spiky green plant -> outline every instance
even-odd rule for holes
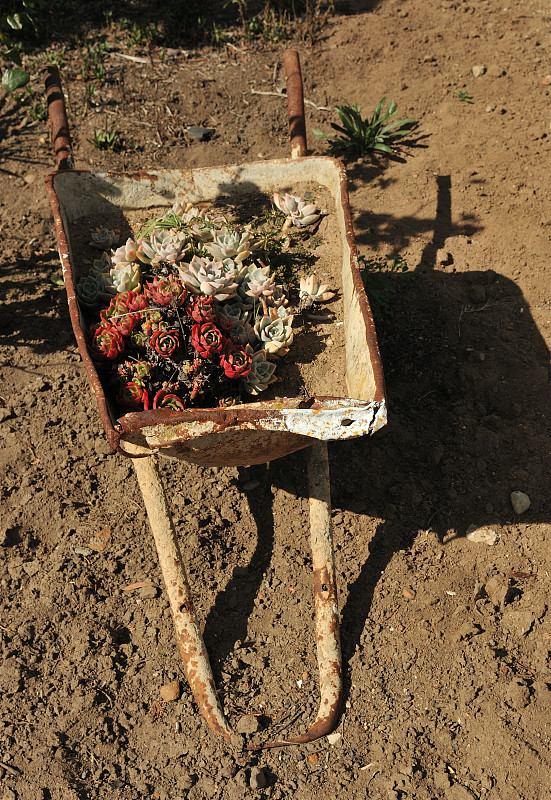
[[[345,157],[356,157],[363,156],[371,151],[391,155],[399,140],[410,134],[415,121],[411,118],[388,122],[397,112],[397,104],[392,100],[385,110],[386,97],[383,97],[377,105],[372,117],[362,118],[361,110],[356,103],[351,104],[347,103],[336,108],[341,124],[331,123],[331,127],[340,135],[327,134],[318,129],[314,129],[314,134],[319,137],[328,139],[328,149],[333,155]]]

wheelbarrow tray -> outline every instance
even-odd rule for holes
[[[386,423],[386,409],[383,374],[372,316],[358,267],[344,167],[338,160],[326,157],[304,157],[198,169],[103,173],[80,170],[61,170],[49,176],[46,183],[54,218],[72,325],[110,446],[125,454],[124,441],[165,455],[207,466],[236,466],[267,462],[310,445],[314,439],[328,441],[369,435]],[[349,397],[292,397],[247,403],[229,408],[192,408],[181,411],[162,409],[128,413],[120,417],[105,394],[96,366],[89,354],[86,343],[86,326],[76,298],[75,242],[71,234],[80,220],[90,216],[164,208],[168,211],[176,200],[216,202],[222,195],[225,201],[237,206],[253,195],[273,193],[305,182],[324,187],[334,200],[336,223],[342,244],[342,283],[338,288],[343,301],[345,356],[345,377]]]

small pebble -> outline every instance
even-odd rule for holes
[[[334,745],[340,742],[342,735],[339,731],[332,733],[327,735],[326,737],[329,744]]]
[[[480,77],[486,73],[486,67],[483,65],[476,65],[472,67],[472,73],[475,78],[479,78]]]
[[[531,504],[530,498],[524,492],[518,491],[513,491],[510,497],[511,503],[514,511],[517,515],[521,515],[529,509]]]
[[[414,599],[416,595],[415,591],[410,588],[406,587],[402,591],[403,596],[407,599]]]
[[[471,525],[467,530],[466,537],[469,541],[489,545],[495,545],[499,539],[499,533],[494,529],[490,527],[479,527],[475,525]]]
[[[178,700],[181,695],[181,689],[179,681],[175,680],[162,686],[160,692],[162,699],[168,702]]]

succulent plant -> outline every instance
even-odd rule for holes
[[[282,196],[274,192],[273,198],[275,206],[287,216],[286,227],[292,225],[299,227],[305,227],[314,224],[320,217],[319,211],[315,205],[297,196],[289,194]]]
[[[262,347],[269,355],[280,356],[284,355],[288,352],[293,340],[294,336],[292,328],[293,316],[289,315],[284,317],[279,316],[276,309],[271,309],[269,314],[263,316],[255,323],[254,328],[255,333],[260,342]]]
[[[318,303],[325,302],[331,299],[335,296],[335,292],[328,290],[328,285],[321,284],[315,273],[300,279],[299,294],[301,305],[310,306],[314,303]]]
[[[162,329],[154,332],[151,337],[149,344],[152,349],[159,355],[164,358],[169,358],[177,351],[180,345],[178,331],[174,330],[163,330]]]
[[[276,284],[274,288],[273,292],[267,299],[268,305],[278,308],[278,309],[286,307],[288,305],[289,301],[285,288],[281,285]]]
[[[271,279],[269,267],[259,267],[255,264],[250,264],[245,270],[241,272],[241,279],[238,285],[238,295],[246,308],[252,308],[251,300],[260,296],[269,296],[275,290],[275,284]],[[269,294],[263,295],[265,289]],[[253,296],[252,291],[257,292]]]
[[[112,248],[119,240],[119,235],[113,230],[105,228],[101,228],[91,233],[91,240],[88,244],[95,249],[106,251]]]
[[[104,275],[108,276],[113,266],[111,258],[107,252],[103,252],[99,259],[94,259],[92,267],[90,269],[90,274],[95,276]]]
[[[231,345],[226,348],[220,359],[220,364],[227,378],[233,379],[247,376],[250,373],[251,369],[253,355],[243,347],[238,345]]]
[[[152,282],[146,282],[145,287],[145,293],[151,300],[155,304],[159,306],[167,306],[171,305],[182,306],[186,300],[187,296],[187,291],[181,279],[175,276],[170,276],[166,278],[156,276]]]
[[[234,280],[235,272],[226,272],[222,262],[213,261],[194,255],[190,263],[184,263],[178,267],[180,276],[188,289],[195,293],[200,293],[214,297],[219,302],[235,296],[237,285]]]
[[[161,389],[153,396],[153,409],[168,408],[175,411],[181,411],[185,410],[185,402],[178,396],[174,393],[172,393],[167,389]]]
[[[243,345],[249,344],[253,344],[258,340],[253,326],[248,322],[243,322],[232,328],[228,333],[228,335],[232,342]]]
[[[173,265],[181,261],[191,245],[189,239],[182,233],[176,232],[172,230],[162,229],[160,230],[155,230],[149,237],[140,239],[138,245],[136,252],[137,257],[142,263],[157,266],[162,262]]]
[[[269,385],[277,380],[274,374],[276,366],[273,362],[269,361],[265,350],[260,350],[253,353],[251,348],[247,346],[246,351],[252,355],[250,372],[245,376],[240,379],[243,387],[248,394],[256,395],[268,388]]]
[[[92,336],[90,349],[93,359],[98,361],[113,360],[123,352],[125,348],[123,337],[117,329],[113,326],[106,326],[99,324],[92,327],[91,332]]]
[[[232,300],[218,305],[217,314],[220,322],[225,329],[230,330],[249,321],[250,317],[250,310],[244,308],[239,298],[237,297]]]
[[[135,242],[132,238],[128,238],[125,244],[122,245],[111,253],[112,264],[116,265],[120,263],[128,264],[137,261],[138,258],[137,253],[137,246]]]
[[[218,354],[223,351],[226,341],[222,333],[211,321],[207,323],[193,325],[191,336],[191,343],[196,352],[205,359],[211,358],[214,354]]]
[[[132,408],[136,408],[143,407],[148,405],[148,394],[145,388],[141,385],[133,381],[129,381],[121,384],[118,391],[116,399],[119,404],[125,407]]]
[[[230,259],[237,264],[242,263],[250,254],[250,240],[252,235],[250,230],[246,229],[243,233],[237,230],[231,230],[225,227],[220,230],[213,231],[213,236],[211,241],[205,244],[206,250],[216,259],[222,261],[226,259]]]
[[[141,274],[139,264],[135,263],[118,262],[110,271],[110,278],[116,292],[138,291],[141,287]]]
[[[194,322],[199,323],[211,322],[215,320],[217,313],[214,304],[214,298],[211,296],[208,297],[204,295],[193,295],[188,298],[188,301],[186,307],[187,314],[192,318]]]
[[[92,311],[97,311],[109,296],[105,284],[104,275],[95,276],[91,274],[80,279],[77,285],[76,290],[77,298],[81,307],[85,308]],[[115,291],[113,286],[113,296]]]

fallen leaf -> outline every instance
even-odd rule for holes
[[[111,530],[107,528],[108,529],[103,529],[97,532],[88,543],[88,547],[92,550],[98,552],[103,552],[106,548],[108,544],[111,537]]]
[[[144,580],[146,581],[141,581],[137,582],[121,587],[121,591],[130,591],[144,587],[151,586],[158,587],[158,585],[152,581],[148,580]]]

